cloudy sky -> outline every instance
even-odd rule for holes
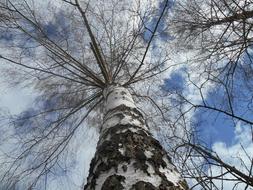
[[[206,111],[208,112],[197,112],[191,116],[197,121],[201,121],[201,125],[199,126],[201,138],[207,144],[221,157],[230,164],[239,168],[243,168],[240,158],[245,161],[248,166],[251,163],[247,156],[248,156],[245,152],[253,154],[252,132],[248,126],[244,126],[241,122],[232,123],[232,121],[224,115],[218,113]],[[80,187],[83,183],[83,176],[87,176],[88,174],[89,163],[94,153],[96,144],[98,137],[97,131],[92,128],[84,133],[78,134],[73,143],[72,147],[77,147],[75,151],[78,156],[75,160],[75,165],[68,173],[67,180],[65,175],[62,177],[52,177],[52,179],[48,177],[47,185],[47,189],[55,190],[56,189],[68,189]],[[1,85],[0,100],[1,108],[5,110],[9,110],[11,114],[17,114],[25,110],[32,104],[32,100],[36,97],[31,89],[21,88],[13,88],[7,87],[2,81]],[[185,81],[183,72],[179,70],[177,72],[173,73],[164,80],[164,88],[167,90],[176,89],[185,90]],[[229,190],[233,187],[234,183],[230,182],[225,182],[224,187],[225,190]],[[212,170],[213,174],[219,174],[220,170],[221,169],[213,167]],[[206,99],[213,98],[210,94],[211,97],[207,96]],[[242,150],[242,146],[246,148],[246,150]],[[82,139],[85,135],[85,140]],[[62,188],[63,185],[66,188]],[[243,186],[239,186],[241,189]],[[194,91],[193,87],[192,91]]]
[[[232,120],[227,116],[218,112],[203,109],[199,111],[191,112],[191,116],[193,121],[198,124],[198,131],[201,140],[203,141],[228,163],[246,171],[246,167],[242,166],[242,159],[248,167],[250,163],[248,156],[253,156],[252,131],[250,127],[237,120]],[[89,164],[95,150],[96,143],[98,139],[98,133],[93,127],[76,134],[75,140],[71,142],[73,147],[71,160],[65,162],[71,165],[71,169],[66,171],[67,175],[63,174],[61,170],[56,177],[51,174],[47,177],[47,183],[43,185],[49,190],[64,189],[77,189],[84,183],[83,178],[88,175]],[[18,114],[25,110],[32,105],[32,101],[36,98],[36,94],[32,89],[21,87],[8,87],[5,83],[5,76],[1,76],[0,81],[0,106],[2,110],[7,110],[14,115]],[[189,83],[185,70],[190,70],[186,64],[182,64],[178,68],[166,72],[165,78],[161,81],[161,85],[164,91],[178,91],[185,94],[197,103],[202,101],[195,86]],[[234,107],[238,115],[242,115],[249,120],[253,120],[253,116],[247,110],[248,103],[243,100],[250,98],[249,88],[244,83],[240,71],[235,76],[239,79],[235,81],[235,92],[239,93],[243,92],[243,98],[238,95],[237,100]],[[222,94],[224,89],[218,88],[214,85],[209,85],[204,92],[204,100],[212,105],[218,105],[223,104]],[[194,56],[191,52],[187,53],[176,54],[167,64],[178,64],[186,61],[189,57]],[[47,27],[48,33],[53,36],[55,36],[54,23],[50,23]],[[161,45],[163,41],[172,40],[171,36],[164,34],[160,38]],[[231,190],[234,184],[231,182],[225,182],[224,187],[225,190]],[[218,168],[213,167],[211,172],[219,174],[219,168]],[[8,37],[5,34],[0,37],[2,42]],[[144,39],[148,38],[149,34],[145,32]],[[195,70],[191,70],[194,81]],[[56,19],[60,24],[62,21]],[[243,188],[243,186],[239,186],[238,189]],[[195,71],[197,76],[199,71]]]

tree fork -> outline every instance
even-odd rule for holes
[[[112,85],[104,90],[105,107],[105,114],[103,123],[100,134],[100,137],[95,155],[91,163],[89,174],[84,190],[123,190],[127,189],[132,190],[186,190],[188,187],[185,181],[180,175],[176,168],[171,162],[169,157],[158,141],[153,138],[145,124],[144,119],[141,113],[136,107],[131,95],[127,89],[118,85]]]

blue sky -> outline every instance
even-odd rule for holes
[[[216,142],[219,141],[226,143],[228,145],[232,145],[235,141],[235,127],[239,120],[233,119],[229,116],[220,112],[204,108],[202,108],[195,111],[194,114],[196,130],[198,131],[200,139],[204,142],[210,147]],[[252,108],[252,104],[249,104],[250,100],[252,97],[252,91],[248,87],[253,81],[252,79],[247,79],[245,82],[244,74],[239,65],[237,70],[236,70],[233,82],[233,95],[232,102],[234,114],[248,120],[253,121],[253,116],[251,111],[246,111]],[[164,80],[163,89],[166,91],[171,92],[184,93],[184,91],[187,91],[187,85],[186,81],[187,79],[183,69],[176,69],[168,78]],[[228,108],[228,100],[223,86],[217,85],[212,89],[210,90],[205,98],[205,103],[209,106],[230,112]],[[243,67],[250,63],[244,62],[240,62]]]
[[[229,145],[232,143],[234,136],[234,126],[232,122],[222,114],[218,113],[219,112],[211,111],[206,109],[203,109],[199,110],[194,113],[196,129],[200,135],[197,136],[201,137],[201,140],[208,144],[210,146],[217,141],[222,141]],[[172,73],[170,77],[164,80],[164,83],[163,88],[165,91],[172,92],[183,93],[186,87],[186,84],[183,72],[182,70],[176,70],[178,71]],[[211,92],[210,95],[206,98],[206,102],[207,101],[215,99],[220,99],[219,95],[213,96]]]
[[[156,31],[156,35],[158,34],[160,40],[167,41],[172,40],[172,36],[169,33],[165,28],[167,27],[167,23],[166,25],[165,20],[167,18],[169,11],[173,6],[174,2],[173,0],[169,0],[168,3],[168,5],[166,9],[165,14],[161,19],[161,20]],[[147,43],[152,35],[151,31],[154,31],[157,21],[160,16],[165,4],[165,1],[164,1],[160,3],[159,8],[159,12],[157,12],[157,17],[155,17],[145,26],[149,29],[144,31],[143,38]]]

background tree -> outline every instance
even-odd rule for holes
[[[177,53],[186,55],[188,57],[182,70],[185,85],[187,90],[183,92],[170,89],[171,96],[180,102],[182,113],[178,118],[183,118],[196,117],[185,125],[191,125],[195,130],[190,139],[178,147],[188,148],[188,155],[182,161],[188,166],[187,174],[189,178],[194,178],[196,182],[193,188],[201,187],[204,189],[225,189],[228,181],[233,182],[232,188],[237,189],[252,189],[252,160],[253,156],[250,149],[241,142],[240,150],[244,154],[232,157],[227,160],[213,151],[208,142],[199,135],[207,127],[215,128],[218,122],[214,122],[221,119],[222,121],[220,132],[228,126],[237,129],[239,128],[247,131],[250,139],[252,138],[252,103],[251,103],[252,91],[252,1],[248,0],[243,1],[239,0],[219,1],[213,0],[201,1],[195,0],[191,1],[186,0],[184,1],[176,1],[173,12],[173,17],[169,18],[170,22],[169,29],[175,38],[173,46],[177,48]],[[207,118],[214,118],[213,124],[208,125]],[[219,168],[221,172],[215,173],[215,169]],[[234,165],[237,161],[241,166]],[[248,138],[246,134],[245,139]]]

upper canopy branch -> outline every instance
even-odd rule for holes
[[[152,30],[152,34],[149,40],[143,56],[141,61],[138,67],[134,72],[130,78],[124,85],[125,86],[126,86],[131,83],[132,80],[136,78],[135,77],[138,73],[143,65],[147,54],[149,50],[151,44],[155,36],[156,32],[163,17],[164,16],[169,5],[169,0],[166,0],[166,1],[159,17],[156,23],[153,32]]]
[[[78,1],[79,0],[75,0],[75,5],[78,9],[82,16],[84,23],[84,24],[87,29],[89,36],[91,40],[91,48],[94,54],[100,69],[102,73],[105,80],[106,85],[107,84],[111,82],[112,78],[109,73],[110,73],[108,67],[108,66],[105,59],[102,55],[101,51],[102,51],[99,47],[99,45],[98,45],[91,29],[84,10],[81,7]]]

